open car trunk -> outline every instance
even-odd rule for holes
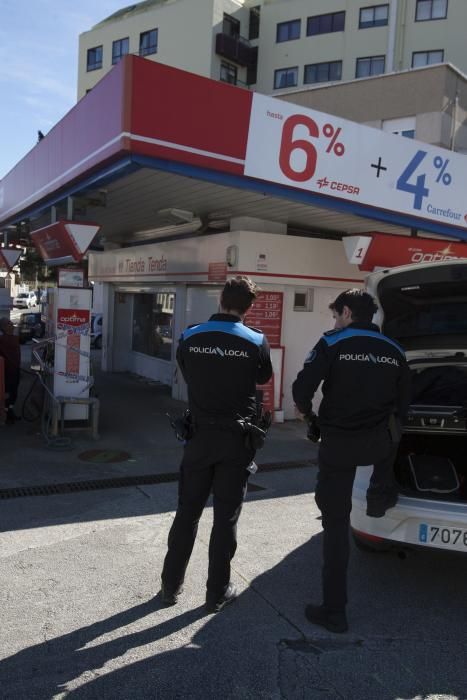
[[[370,290],[377,295],[383,312],[382,331],[400,343],[406,351],[412,377],[412,396],[411,409],[403,427],[403,434],[395,465],[395,474],[403,494],[423,499],[439,499],[447,501],[467,501],[467,263],[461,261],[433,266],[425,265],[392,273],[388,270],[377,278],[375,288]]]

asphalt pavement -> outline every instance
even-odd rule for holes
[[[160,573],[177,497],[177,469],[182,450],[170,432],[165,413],[182,409],[164,387],[129,375],[96,375],[96,389],[101,401],[100,440],[94,441],[89,432],[72,433],[66,452],[46,443],[38,420],[0,428],[0,606],[0,700],[98,699],[121,700],[224,699],[415,700],[467,698],[466,629],[466,601],[467,559],[446,553],[415,551],[401,559],[396,553],[368,554],[352,548],[349,576],[349,633],[337,636],[308,623],[303,614],[304,604],[320,597],[321,522],[314,498],[316,448],[305,439],[303,425],[294,421],[273,427],[268,444],[256,459],[264,467],[250,479],[250,488],[239,523],[239,544],[231,576],[241,592],[237,601],[217,615],[207,615],[203,607],[212,509],[209,503],[201,520],[184,592],[176,606],[163,609],[158,598]],[[24,413],[31,420],[37,413],[39,393],[34,386]],[[23,399],[31,387],[32,376],[25,373],[21,392]],[[41,487],[43,495],[21,495],[26,487]],[[77,487],[53,494],[53,486]],[[133,485],[119,486],[123,478],[136,480]],[[23,347],[25,361],[31,344]]]

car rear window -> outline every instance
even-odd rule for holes
[[[379,292],[380,301],[384,312],[383,332],[391,337],[402,341],[408,338],[447,335],[467,335],[467,281],[463,280],[449,281],[442,281],[414,284],[404,284],[388,288],[384,286]]]

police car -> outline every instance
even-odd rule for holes
[[[399,489],[399,502],[381,518],[366,517],[366,492],[372,470],[372,466],[358,467],[354,486],[351,524],[356,546],[366,549],[413,546],[452,550],[467,553],[467,261],[453,260],[439,263],[411,265],[373,273],[367,278],[367,290],[376,297],[380,308],[379,317],[375,319],[385,333],[404,347],[412,376],[412,398],[410,411],[402,427],[402,436],[394,467]]]

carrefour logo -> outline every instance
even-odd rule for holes
[[[370,353],[341,353],[338,360],[347,361],[370,362],[374,364],[388,364],[393,365],[399,367],[399,361],[395,358],[388,356],[376,356]]]
[[[245,351],[229,349],[222,349],[217,346],[213,347],[209,346],[199,347],[201,346],[189,346],[189,352],[192,353],[204,354],[213,355],[217,355],[224,358],[229,358],[233,357],[238,358],[249,358],[249,354]]]

